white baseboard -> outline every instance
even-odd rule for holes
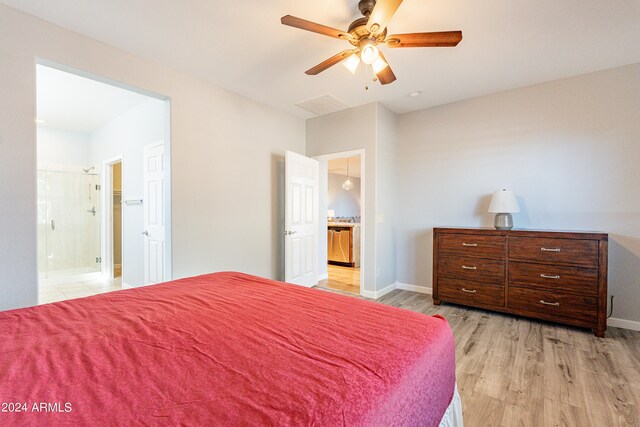
[[[636,331],[640,331],[640,322],[623,319],[615,318],[609,318],[607,321],[607,326],[614,327]]]
[[[329,276],[327,272],[326,274],[322,274],[318,275],[318,281],[319,281],[323,280],[328,279]]]
[[[409,291],[427,294],[432,295],[432,288],[430,287],[419,286],[396,282],[395,287],[396,285],[396,289],[406,290]]]
[[[394,283],[378,291],[367,291],[363,289],[361,292],[361,296],[372,299],[378,299],[390,292],[394,290],[396,288],[396,284]]]
[[[125,289],[130,289],[134,287],[128,284],[123,282],[122,284],[122,288]]]

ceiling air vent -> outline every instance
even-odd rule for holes
[[[303,109],[319,116],[343,110],[349,108],[348,106],[330,94],[318,97],[294,104]]]

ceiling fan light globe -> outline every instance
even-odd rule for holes
[[[375,75],[376,74],[377,74],[384,70],[384,69],[388,67],[388,63],[384,61],[381,57],[379,57],[371,64]]]
[[[349,70],[354,75],[360,63],[360,58],[355,54],[354,54],[342,62],[343,66]]]
[[[377,47],[373,44],[365,44],[361,50],[360,58],[364,64],[371,65],[379,56],[379,51]]]

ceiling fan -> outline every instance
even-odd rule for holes
[[[316,75],[342,61],[345,66],[354,74],[360,62],[371,66],[382,86],[396,81],[396,77],[383,54],[377,46],[383,44],[390,48],[431,47],[455,47],[462,39],[462,31],[397,34],[387,36],[387,25],[401,4],[403,0],[361,0],[358,5],[359,9],[364,17],[356,20],[351,24],[346,32],[289,15],[281,17],[281,23],[285,25],[348,41],[353,47],[337,54],[306,71],[306,75]]]

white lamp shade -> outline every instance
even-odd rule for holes
[[[328,210],[327,215],[328,217],[333,218],[335,217],[335,210]]]
[[[358,56],[354,54],[342,62],[343,66],[349,70],[354,75],[360,63],[361,62],[359,57]]]
[[[489,208],[488,212],[495,213],[515,213],[520,212],[520,208],[515,195],[512,191],[504,189],[494,192],[492,198]]]

